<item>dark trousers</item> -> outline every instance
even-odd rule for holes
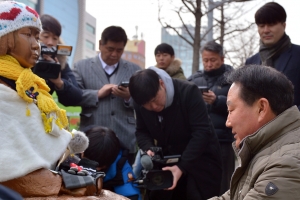
[[[233,173],[235,169],[235,157],[231,142],[220,142],[221,151],[222,167],[222,177],[221,186],[220,195],[224,194],[225,192],[229,190],[230,186],[230,181]]]

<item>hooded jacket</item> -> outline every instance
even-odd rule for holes
[[[165,70],[171,77],[171,78],[175,78],[179,79],[186,80],[186,78],[183,71],[181,67],[182,61],[176,58],[175,58]],[[157,66],[158,65],[154,66],[157,67]]]
[[[282,113],[274,119],[262,127],[254,133],[244,138],[241,142],[240,149],[237,149],[233,143],[233,147],[237,155],[240,164],[235,171],[231,180],[230,190],[220,197],[211,198],[211,200],[235,200],[270,199],[279,199],[277,200],[287,199],[291,200],[300,198],[300,141],[300,113],[296,106],[293,106]]]

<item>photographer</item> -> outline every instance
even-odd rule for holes
[[[61,65],[61,70],[58,76],[58,78],[54,79],[46,79],[47,85],[51,88],[50,94],[56,91],[58,98],[59,102],[65,106],[75,106],[81,101],[82,97],[82,92],[78,85],[74,76],[66,60],[66,56],[58,55],[53,59],[50,55],[43,54],[41,59],[51,62],[58,63]],[[46,14],[41,16],[42,26],[43,30],[40,35],[40,42],[48,47],[55,47],[61,42],[60,38],[61,32],[61,25],[58,20],[51,16]]]
[[[172,79],[165,71],[152,66],[150,68],[136,72],[130,79],[129,88],[131,96],[135,102],[134,106],[136,114],[136,134],[138,146],[151,157],[155,154],[150,149],[155,146],[154,141],[156,139],[158,147],[162,147],[163,156],[181,155],[180,161],[174,165],[162,168],[162,169],[171,171],[173,176],[173,185],[165,190],[153,190],[149,192],[149,199],[156,199],[173,200],[178,199],[193,199],[198,200],[207,199],[215,195],[219,194],[220,190],[222,170],[221,165],[220,149],[217,138],[214,132],[206,110],[205,104],[196,85],[176,79]]]
[[[140,190],[133,184],[134,176],[132,170],[127,158],[129,151],[121,145],[118,138],[114,132],[110,129],[106,127],[95,125],[90,125],[83,130],[86,134],[89,139],[89,146],[82,155],[82,157],[95,161],[99,164],[97,169],[105,172],[105,177],[103,181],[103,188],[110,190],[116,193],[124,196],[132,200],[141,200]]]

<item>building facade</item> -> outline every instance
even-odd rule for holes
[[[123,53],[122,56],[123,59],[131,62],[136,64],[142,68],[143,69],[145,69],[145,41],[143,40],[128,40]]]

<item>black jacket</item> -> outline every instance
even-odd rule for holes
[[[183,172],[187,178],[186,190],[188,195],[191,195],[189,199],[206,199],[219,194],[220,188],[222,170],[221,169],[220,147],[216,135],[213,130],[211,123],[208,117],[204,102],[198,89],[194,84],[173,78],[175,92],[172,104],[170,106],[159,113],[147,110],[141,106],[135,104],[136,118],[136,135],[138,144],[141,149],[145,151],[154,145],[154,138],[157,142],[157,146],[161,146],[165,155],[174,155],[181,154],[182,156],[180,161],[177,165]],[[161,123],[158,116],[162,117]]]
[[[274,60],[274,66],[271,67],[273,67],[287,76],[287,78],[291,81],[294,86],[294,103],[298,108],[300,111],[300,46],[292,44],[292,46],[287,50],[282,53],[281,54],[278,58]],[[258,53],[253,56],[249,58],[246,60],[246,64],[256,64],[260,65],[262,63],[261,60],[259,53]]]
[[[213,71],[207,72],[200,70],[195,73],[188,78],[188,80],[194,83],[198,86],[208,86],[209,89],[215,93],[216,97],[216,101],[212,105],[206,104],[208,111],[208,113],[212,121],[216,133],[220,142],[227,142],[232,143],[234,139],[232,134],[231,129],[227,128],[225,124],[227,119],[227,97],[228,91],[230,87],[230,84],[226,82],[226,74],[233,70],[231,66],[223,64],[219,69]]]
[[[50,94],[52,94],[55,90],[56,92],[58,97],[58,101],[65,106],[77,106],[78,104],[82,99],[82,91],[79,87],[76,81],[75,77],[68,64],[66,63],[65,67],[61,72],[61,79],[63,80],[64,84],[64,85],[63,89],[59,90],[55,89],[55,86],[51,81],[47,80],[46,81],[50,89]]]

